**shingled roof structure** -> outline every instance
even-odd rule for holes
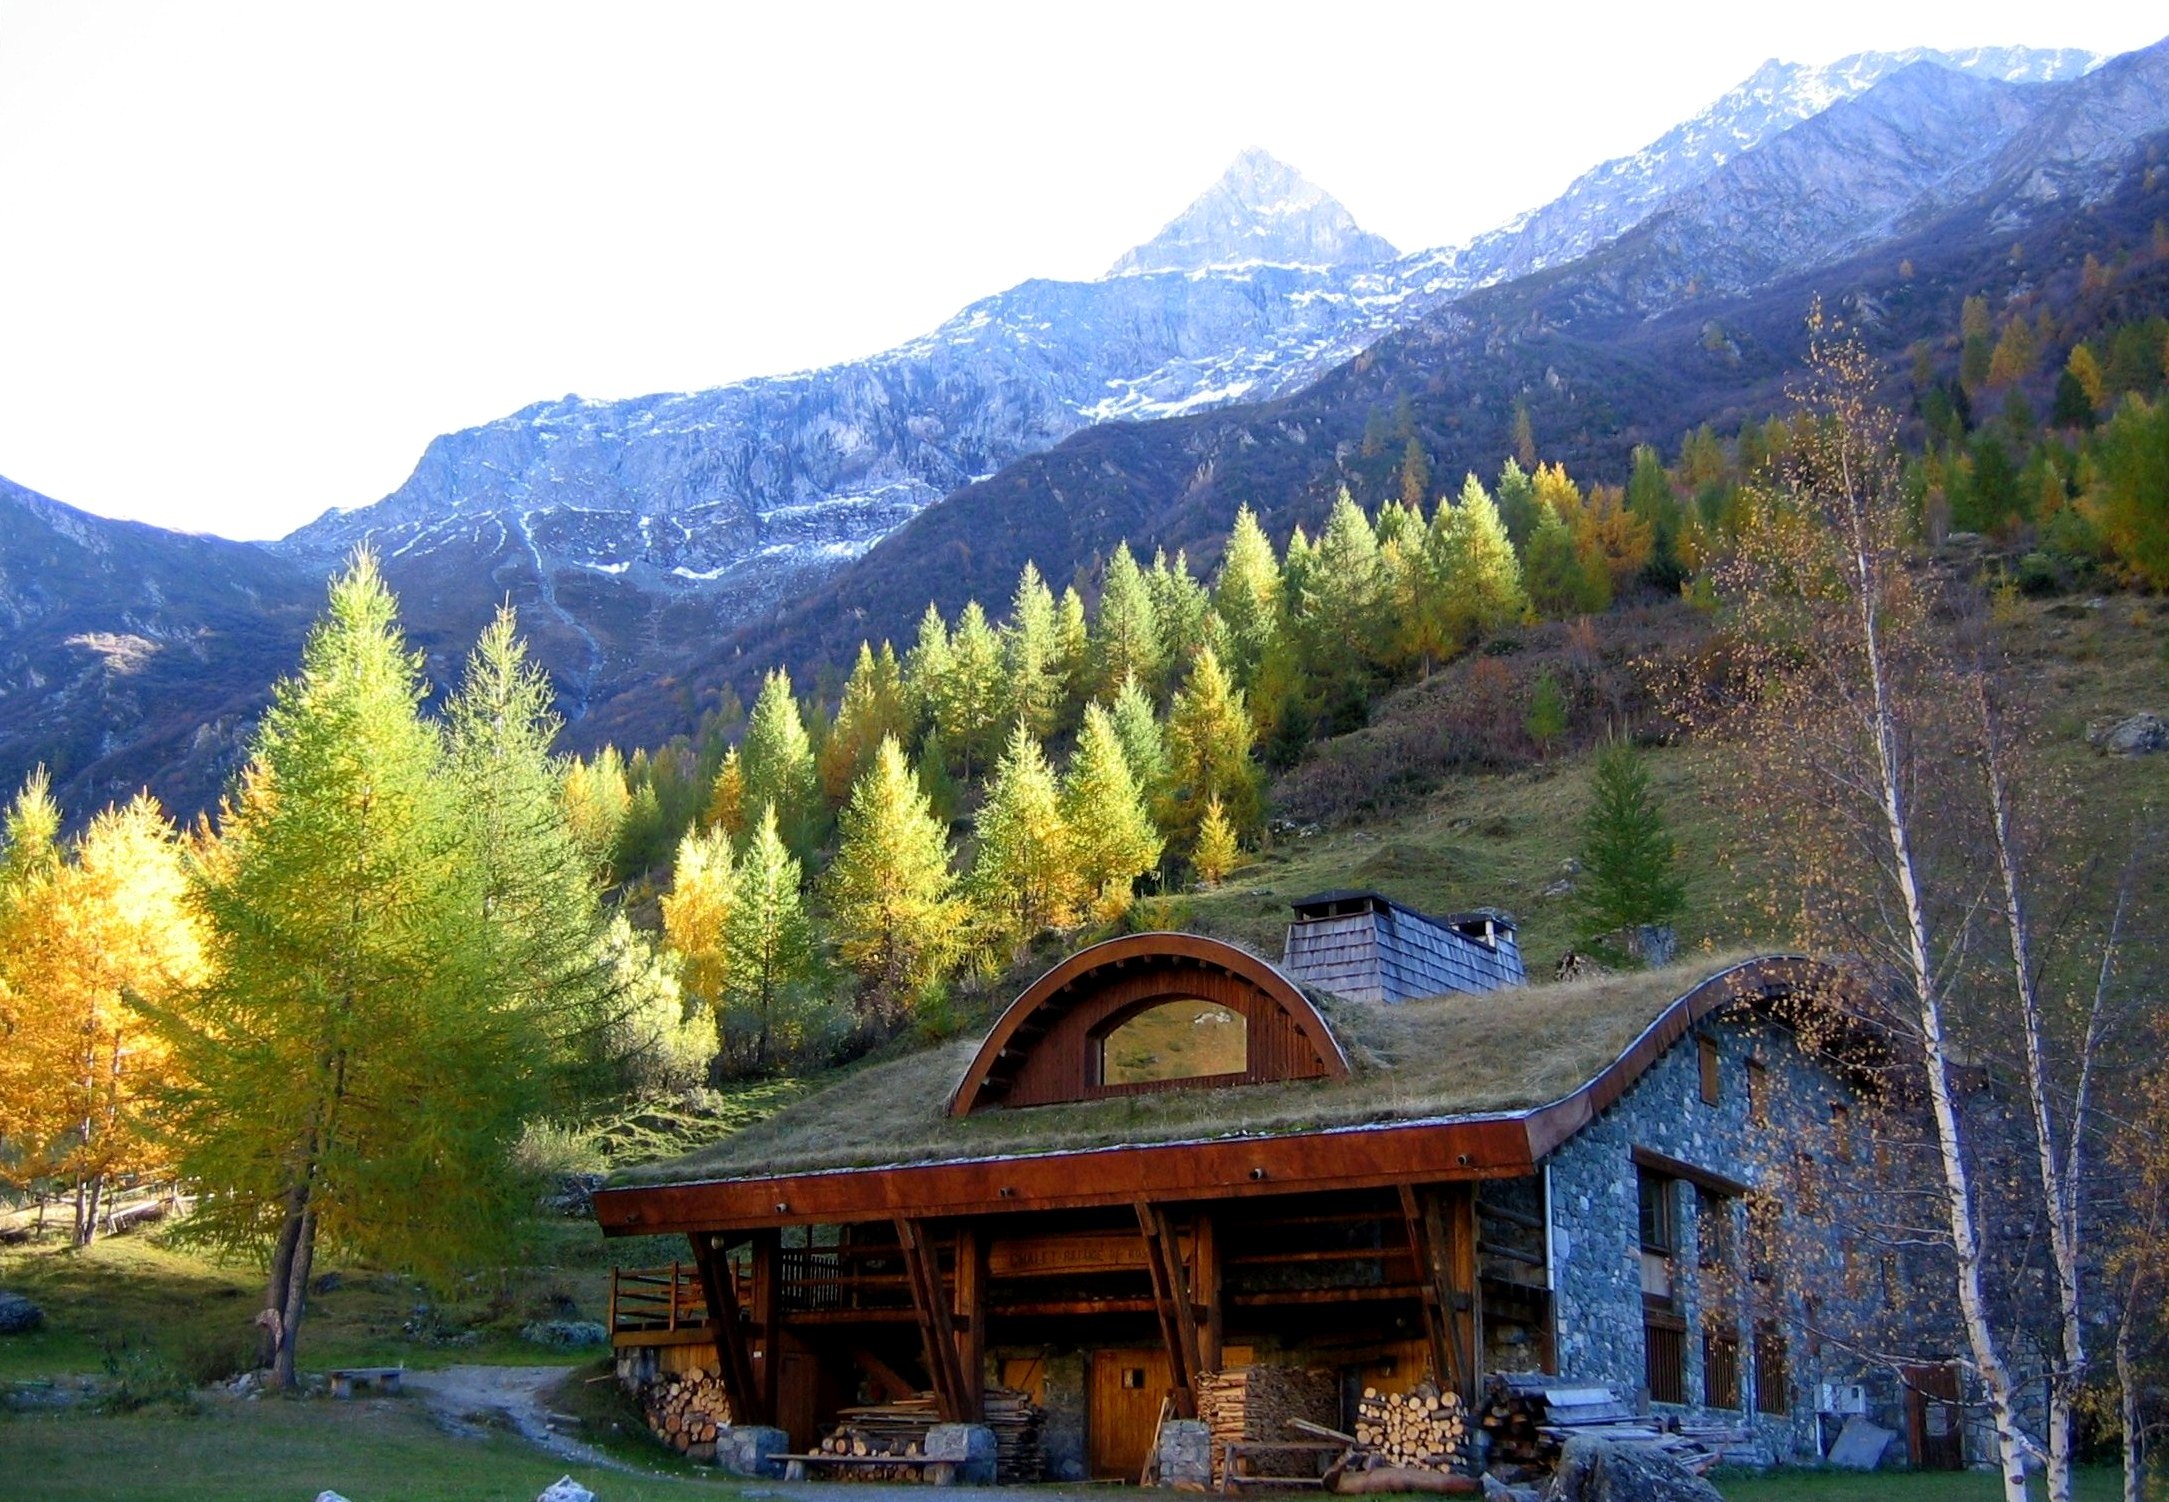
[[[1419,912],[1372,890],[1335,890],[1295,901],[1282,967],[1294,980],[1352,1000],[1396,1003],[1450,993],[1482,992],[1525,984],[1526,976],[1511,918],[1489,909],[1439,918]]]

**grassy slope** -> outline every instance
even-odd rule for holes
[[[1271,956],[1280,953],[1291,898],[1334,887],[1375,887],[1422,910],[1446,912],[1487,905],[1505,908],[1520,920],[1520,940],[1532,979],[1546,975],[1576,935],[1571,896],[1549,895],[1579,844],[1578,824],[1589,801],[1590,756],[1576,753],[1508,772],[1455,772],[1422,785],[1391,787],[1387,805],[1312,835],[1279,841],[1217,890],[1143,903],[1145,923],[1197,928],[1240,940]],[[2085,599],[2019,603],[2006,637],[2021,678],[2035,688],[2044,763],[2073,788],[2082,817],[2112,852],[2148,808],[2169,815],[2169,756],[2127,759],[2098,756],[2085,742],[2088,723],[2147,710],[2169,715],[2169,605],[2137,595],[2109,595],[2096,606]],[[1680,851],[1690,905],[1678,931],[1683,955],[1765,941],[1771,931],[1758,912],[1759,862],[1734,836],[1733,822],[1716,790],[1720,751],[1688,743],[1651,749],[1645,761]],[[1388,704],[1379,718],[1390,721],[1398,705]],[[1647,641],[1626,643],[1639,658]]]

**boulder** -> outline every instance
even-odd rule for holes
[[[2152,712],[2139,712],[2121,720],[2095,723],[2089,727],[2088,740],[2099,750],[2110,755],[2137,756],[2169,750],[2169,722]]]
[[[0,1335],[29,1333],[39,1328],[44,1320],[42,1310],[28,1298],[0,1290]]]
[[[535,1502],[596,1502],[595,1494],[566,1474],[539,1494]]]
[[[774,1455],[790,1453],[791,1446],[789,1434],[779,1428],[753,1425],[728,1425],[718,1429],[714,1450],[714,1462],[719,1467],[741,1477],[772,1479],[781,1478],[784,1463],[771,1459]]]
[[[1666,1455],[1650,1450],[1623,1446],[1601,1439],[1579,1437],[1569,1440],[1546,1495],[1546,1502],[1723,1502],[1714,1486]]]
[[[993,1430],[982,1424],[935,1424],[927,1432],[923,1453],[929,1458],[956,1461],[955,1480],[960,1485],[992,1485],[996,1478],[997,1447]]]
[[[313,1502],[348,1502],[347,1498],[333,1490],[326,1489],[319,1492]]]
[[[1212,1439],[1210,1427],[1201,1420],[1170,1419],[1160,1426],[1156,1456],[1160,1484],[1167,1487],[1205,1489],[1212,1483]]]
[[[584,1349],[606,1346],[611,1342],[608,1330],[601,1323],[573,1320],[534,1321],[522,1327],[520,1334],[522,1340],[560,1350]]]

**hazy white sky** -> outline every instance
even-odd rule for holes
[[[1634,150],[1775,56],[1818,63],[1864,48],[2016,42],[2125,51],[2166,29],[2154,4],[1820,2],[1814,5],[1242,4],[943,5],[117,4],[0,0],[0,475],[100,513],[243,537],[277,536],[329,506],[363,504],[398,486],[431,436],[572,391],[601,397],[695,388],[867,354],[929,329],[966,302],[1031,276],[1089,278],[1167,221],[1251,142],[1287,159],[1404,250],[1455,242],[1543,201],[1596,161]]]

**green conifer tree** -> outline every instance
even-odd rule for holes
[[[1518,552],[1525,549],[1539,521],[1539,508],[1534,478],[1511,456],[1503,464],[1494,489],[1494,500],[1510,540]]]
[[[1221,570],[1213,591],[1213,607],[1226,626],[1228,643],[1224,662],[1240,686],[1254,688],[1259,669],[1282,630],[1281,599],[1281,570],[1270,542],[1249,505],[1238,509],[1224,552]]]
[[[945,744],[960,760],[962,775],[968,780],[991,759],[1003,725],[1004,680],[1002,643],[976,600],[967,603],[950,638],[951,662],[938,720]]]
[[[935,816],[895,738],[884,738],[869,768],[855,786],[840,821],[841,843],[824,881],[832,934],[843,960],[862,978],[862,1008],[889,1022],[901,1016],[926,989],[942,980],[959,955],[964,906],[956,897],[946,825]]]
[[[1056,730],[1066,693],[1055,601],[1034,564],[1026,561],[1012,602],[1010,618],[1001,632],[1004,678],[1001,708],[1006,720],[1022,719],[1034,734],[1043,738]]]
[[[1091,660],[1089,627],[1083,599],[1076,587],[1072,585],[1065,589],[1058,603],[1055,628],[1057,672],[1063,688],[1063,701],[1057,724],[1064,726],[1075,723],[1076,710],[1091,694]]]
[[[1641,759],[1630,743],[1613,739],[1600,748],[1596,759],[1591,806],[1583,822],[1582,879],[1577,894],[1583,937],[1588,940],[1627,929],[1630,947],[1637,946],[1639,929],[1668,926],[1685,908],[1685,886],[1677,868],[1676,849],[1654,797]]]
[[[447,775],[479,866],[478,906],[469,914],[497,972],[493,983],[525,1013],[536,1038],[552,1046],[570,1081],[596,1093],[618,1078],[618,1061],[608,1054],[621,999],[600,956],[607,923],[593,866],[561,803],[561,768],[551,749],[561,726],[549,677],[528,659],[513,611],[506,606],[484,633],[468,661],[461,686],[447,705]]]
[[[745,784],[744,808],[748,811],[773,805],[783,837],[794,851],[810,851],[819,839],[819,812],[815,758],[788,672],[779,668],[766,674],[739,751]]]
[[[1099,703],[1088,707],[1061,795],[1061,813],[1071,839],[1071,859],[1093,916],[1104,922],[1120,917],[1130,906],[1134,879],[1158,864],[1163,843],[1129,763],[1128,754],[1112,714]]]
[[[1567,725],[1566,703],[1554,674],[1547,668],[1539,673],[1532,688],[1529,708],[1525,722],[1525,729],[1541,750],[1547,752],[1565,732]]]
[[[806,990],[813,971],[812,937],[801,894],[802,867],[782,839],[775,807],[767,803],[762,810],[737,869],[724,926],[722,991],[726,1034],[746,1038],[751,1068],[763,1071],[798,1054],[814,1039],[817,1002]]]
[[[1240,844],[1234,825],[1229,821],[1219,799],[1215,797],[1208,800],[1199,825],[1190,862],[1200,882],[1209,887],[1218,885],[1241,861]]]
[[[905,657],[904,672],[907,705],[917,732],[939,727],[941,706],[949,694],[948,681],[953,666],[949,631],[937,607],[930,602],[921,618],[915,644]]]
[[[1239,833],[1254,828],[1262,816],[1261,779],[1250,754],[1255,735],[1242,692],[1231,683],[1214,653],[1201,652],[1190,675],[1171,706],[1167,727],[1171,824],[1187,840],[1193,839],[1208,803],[1216,798]]]
[[[524,1122],[546,1102],[551,1049],[505,981],[482,911],[487,877],[437,730],[417,714],[425,689],[373,559],[364,552],[332,586],[328,613],[309,635],[298,675],[280,683],[252,743],[251,761],[193,871],[194,906],[205,918],[209,981],[155,1022],[180,1065],[167,1119],[183,1173],[203,1194],[177,1234],[231,1254],[271,1255],[266,1309],[276,1381],[291,1388],[314,1258],[320,1249],[440,1280],[503,1253],[526,1202],[509,1156]]]
[[[1440,504],[1427,542],[1439,592],[1445,639],[1454,650],[1501,631],[1521,618],[1526,606],[1519,561],[1491,498],[1473,474],[1467,476],[1458,505]]]
[[[1211,607],[1209,594],[1190,571],[1185,554],[1179,550],[1171,562],[1163,550],[1157,552],[1147,576],[1164,663],[1186,662],[1206,640]]]
[[[1168,760],[1164,731],[1148,696],[1135,678],[1126,679],[1110,707],[1111,717],[1134,783],[1150,808],[1166,791]]]
[[[979,846],[971,876],[971,888],[996,942],[1019,947],[1043,930],[1070,923],[1077,891],[1069,830],[1061,815],[1058,784],[1038,741],[1020,724],[997,765],[977,819]]]
[[[900,666],[891,645],[884,640],[878,653],[862,640],[852,672],[843,689],[835,720],[816,758],[822,792],[832,806],[841,806],[884,738],[908,734],[908,714]]]
[[[1540,508],[1540,517],[1525,551],[1524,586],[1533,609],[1544,619],[1559,619],[1603,608],[1602,589],[1588,574],[1568,523],[1556,509],[1548,505]]]
[[[1135,677],[1148,694],[1157,694],[1164,660],[1161,637],[1149,583],[1136,563],[1126,542],[1120,543],[1107,565],[1091,645],[1096,695],[1104,697],[1118,693],[1124,680]]]

